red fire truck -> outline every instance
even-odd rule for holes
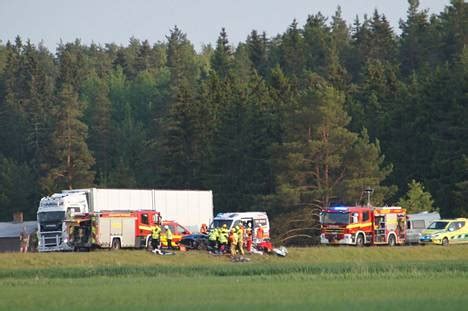
[[[77,214],[71,220],[67,221],[70,240],[66,242],[75,249],[109,248],[113,249],[128,248],[148,248],[150,245],[150,239],[152,231],[152,227],[156,224],[161,224],[161,218],[160,213],[153,210],[142,210],[138,211],[105,211],[94,213]]]
[[[339,206],[326,209],[321,214],[321,244],[344,245],[355,245],[357,246],[386,244],[392,246],[405,243],[406,235],[406,210],[399,207],[381,207],[359,206],[352,207]]]

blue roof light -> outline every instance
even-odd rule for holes
[[[348,207],[342,206],[335,206],[330,208],[331,210],[342,211],[347,211],[348,209]]]

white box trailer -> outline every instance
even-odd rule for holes
[[[105,189],[92,188],[88,189],[65,190],[64,192],[86,192],[88,199],[90,212],[112,211],[125,210],[155,210],[159,212],[164,220],[174,220],[194,231],[198,231],[202,223],[209,224],[213,218],[213,198],[212,191],[192,190],[159,190],[153,189],[149,190],[127,189]]]
[[[198,231],[202,223],[209,224],[213,218],[213,200],[212,191],[164,190],[154,190],[154,201],[156,206],[156,210],[161,214],[163,220],[174,220],[185,226],[192,231]]]
[[[89,212],[114,211],[123,211],[146,210],[156,210],[156,207],[153,196],[153,190],[123,189],[104,189],[93,188],[89,189],[81,189],[66,191],[63,192],[86,192],[89,205]]]

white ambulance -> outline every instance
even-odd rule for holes
[[[266,212],[227,212],[225,213],[219,213],[214,217],[213,221],[210,226],[210,230],[216,228],[220,228],[225,224],[229,230],[241,224],[243,224],[245,228],[252,227],[253,236],[254,240],[259,227],[263,228],[263,238],[269,238],[269,232],[270,228],[268,216],[267,216]]]

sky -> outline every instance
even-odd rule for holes
[[[126,46],[133,35],[136,39],[147,40],[152,44],[165,39],[175,24],[186,34],[197,50],[204,44],[215,43],[222,27],[226,28],[229,41],[235,45],[245,40],[253,28],[260,32],[265,31],[268,37],[283,33],[295,18],[300,26],[304,24],[308,15],[315,14],[320,11],[324,15],[329,17],[333,15],[338,5],[341,6],[343,18],[351,25],[357,14],[361,17],[366,13],[371,16],[375,8],[385,14],[395,31],[399,31],[398,26],[399,20],[405,18],[408,6],[407,0],[350,0],[344,1],[328,0],[157,0],[28,0],[0,0],[0,40],[5,44],[7,40],[13,41],[18,34],[23,39],[29,39],[35,44],[41,42],[53,52],[61,39],[64,43],[73,41],[78,38],[85,44],[94,43],[98,44],[113,43]],[[420,0],[420,8],[428,9],[429,13],[439,14],[449,4],[449,0]]]

